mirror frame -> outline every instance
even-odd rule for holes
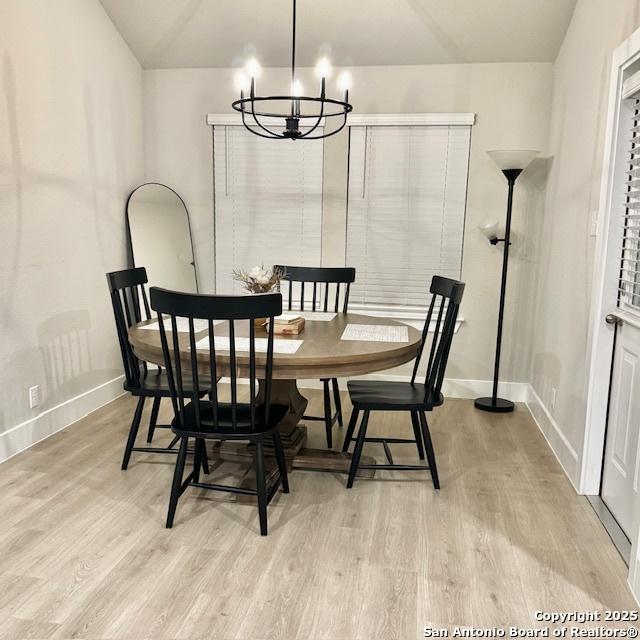
[[[176,195],[182,204],[186,213],[189,232],[189,237],[192,255],[192,264],[194,271],[194,276],[196,287],[196,292],[199,293],[199,287],[193,242],[193,238],[189,211],[182,197],[172,188],[162,183],[152,181],[140,184],[132,190],[126,200],[125,209],[126,224],[128,247],[128,261],[132,268],[136,268],[129,218],[129,204],[136,191],[146,186],[152,185],[164,187]]]

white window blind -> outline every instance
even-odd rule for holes
[[[347,238],[347,265],[356,267],[357,277],[350,294],[350,306],[411,308],[422,309],[429,300],[428,289],[432,276],[436,274],[454,278],[460,278],[465,211],[470,137],[470,126],[426,126],[351,126]]]
[[[634,86],[634,92],[630,91],[627,95],[622,113],[627,123],[625,141],[627,148],[625,179],[622,184],[622,201],[624,209],[623,220],[623,228],[621,240],[621,262],[619,284],[619,305],[629,307],[636,311],[640,311],[640,94]]]
[[[214,159],[216,292],[223,294],[242,294],[241,284],[233,281],[231,274],[234,268],[249,269],[255,265],[291,264],[305,266],[317,266],[321,264],[322,197],[323,173],[323,140],[301,142],[264,139],[250,133],[242,126],[214,126]]]

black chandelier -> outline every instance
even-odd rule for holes
[[[295,61],[296,39],[296,0],[293,0],[292,58],[291,63],[291,95],[259,96],[255,93],[256,79],[260,72],[260,66],[255,58],[250,59],[245,66],[245,70],[237,75],[236,82],[240,91],[240,98],[232,103],[233,109],[241,113],[244,126],[253,134],[270,139],[319,139],[328,137],[337,133],[345,127],[347,120],[347,114],[354,110],[348,99],[351,80],[348,72],[343,72],[338,79],[339,86],[344,92],[344,100],[333,99],[326,96],[326,79],[331,71],[331,66],[327,58],[322,58],[316,66],[316,74],[320,79],[320,93],[318,97],[305,96],[300,82],[296,77]],[[340,124],[332,130],[325,133],[323,129],[317,130],[324,118],[340,118]],[[285,128],[282,132],[275,131],[266,124],[264,119],[277,118],[285,120]],[[311,110],[301,110],[301,103]],[[300,130],[302,120],[304,132]],[[249,95],[244,97],[248,87]]]

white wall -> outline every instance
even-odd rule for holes
[[[531,407],[574,485],[578,486],[585,426],[586,397],[588,376],[589,323],[595,238],[590,235],[592,213],[598,207],[611,59],[615,47],[640,25],[640,3],[636,0],[578,0],[574,15],[555,64],[550,138],[546,154],[549,158],[549,174],[543,215],[531,229],[534,252],[529,275],[534,301],[529,342],[530,360],[528,377],[537,396]],[[556,406],[552,408],[552,391],[555,387],[557,395]],[[550,415],[546,417],[542,404]]]
[[[0,5],[0,301],[2,338],[0,348],[0,461],[121,393],[122,371],[105,277],[106,271],[126,267],[124,204],[127,194],[143,177],[142,70],[97,0],[3,0]],[[29,409],[27,387],[40,384],[42,403],[37,409]]]
[[[447,377],[489,380],[492,376],[493,358],[502,252],[488,244],[476,226],[488,217],[504,218],[506,206],[506,182],[484,153],[487,149],[517,147],[542,149],[547,140],[553,65],[545,63],[515,63],[355,68],[354,87],[350,97],[359,113],[432,112],[476,112],[478,122],[472,129],[468,200],[464,250],[463,279],[468,283],[462,310],[465,322],[455,341]],[[201,289],[211,292],[214,281],[211,129],[204,123],[207,112],[229,112],[234,95],[232,69],[180,69],[176,70],[154,70],[144,71],[146,179],[167,183],[184,197],[191,214]],[[522,231],[540,203],[545,164],[534,166],[517,190],[513,229],[520,241],[513,246],[504,348],[504,380],[526,381],[526,362],[518,335],[529,328],[531,295],[520,283],[529,276],[521,268],[529,263],[531,247],[522,240]],[[323,258],[324,265],[344,264],[346,177],[346,133],[326,141]],[[287,69],[266,69],[260,81],[260,91],[270,92],[288,85]],[[300,71],[306,87],[316,84],[309,69]]]

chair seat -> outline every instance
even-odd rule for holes
[[[172,423],[172,429],[175,434],[196,437],[222,437],[226,439],[246,439],[267,433],[276,427],[288,411],[288,407],[281,405],[270,405],[268,423],[263,422],[262,407],[256,407],[256,420],[255,429],[251,430],[250,415],[250,404],[237,404],[236,430],[233,430],[231,404],[223,403],[218,403],[218,424],[216,429],[214,423],[212,406],[210,401],[200,400],[200,427],[197,426],[195,411],[195,403],[191,402],[185,406],[184,415],[184,427],[179,424],[176,417]]]
[[[165,397],[170,397],[170,391],[168,377],[165,370],[156,370],[140,371],[140,386],[128,385],[125,381],[124,389],[136,396]],[[191,396],[193,389],[193,383],[190,376],[183,374],[183,384],[185,395]],[[208,382],[209,378],[199,378],[199,383],[201,388],[210,386]]]
[[[422,384],[412,384],[408,382],[376,381],[364,380],[349,380],[347,386],[353,408],[365,410],[429,410],[444,403],[442,394],[426,396],[426,386]]]

